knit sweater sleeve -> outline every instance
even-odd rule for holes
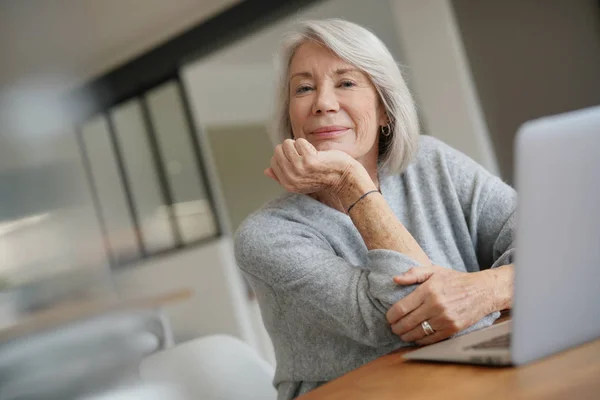
[[[406,255],[390,250],[372,250],[368,252],[368,260],[365,265],[352,265],[337,255],[328,243],[318,232],[303,224],[282,218],[263,216],[250,217],[237,231],[235,241],[235,255],[239,266],[251,281],[268,285],[283,296],[290,296],[299,307],[318,309],[330,316],[332,322],[327,329],[364,345],[374,347],[402,342],[391,330],[386,320],[385,315],[390,306],[413,291],[415,286],[399,287],[391,278],[419,264]]]
[[[430,138],[426,147],[435,152],[440,163],[449,176],[463,211],[477,256],[480,269],[494,268],[514,262],[516,217],[517,195],[514,189],[499,178],[490,173],[484,168],[466,155],[436,139]]]

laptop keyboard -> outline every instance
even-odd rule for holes
[[[473,350],[496,349],[505,349],[510,347],[511,336],[510,332],[479,343],[465,348],[467,350],[473,349]]]

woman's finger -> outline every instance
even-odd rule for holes
[[[424,298],[421,287],[419,287],[408,295],[394,304],[390,307],[386,314],[386,318],[389,324],[394,324],[414,310],[421,306],[424,302]]]
[[[430,337],[426,344],[430,344],[448,337],[451,335],[443,328],[438,318],[432,317],[433,318],[425,319],[419,321],[418,325],[411,330],[400,337],[400,339],[406,342],[416,342],[417,344],[421,344],[420,341]],[[421,323],[426,320],[434,331],[434,333],[430,335],[426,335]]]
[[[401,340],[408,343],[412,342],[416,342],[416,341],[421,339],[426,336],[426,335],[420,323],[415,327],[408,332],[400,336]]]
[[[275,156],[274,155],[271,159],[271,164],[270,168],[272,172],[273,172],[278,183],[283,186],[282,181],[283,181],[285,176],[279,164],[279,159]]]
[[[392,325],[392,332],[398,336],[403,337],[401,336],[419,327],[422,321],[428,320],[434,316],[433,311],[423,303],[423,304],[402,318]]]
[[[300,160],[300,156],[297,150],[294,141],[295,140],[287,139],[282,143],[282,148],[283,152],[288,160],[289,161],[293,164],[299,161]]]
[[[396,284],[405,285],[409,285],[423,283],[433,275],[436,270],[431,267],[413,267],[403,274],[395,277],[393,279]]]
[[[279,185],[281,183],[273,171],[271,167],[270,167],[264,170],[264,174],[269,177],[276,181]]]
[[[316,155],[318,152],[314,146],[304,138],[300,138],[295,141],[295,147],[299,155],[304,156],[312,155]]]
[[[277,161],[280,170],[284,170],[288,168],[291,164],[289,160],[284,152],[283,148],[283,144],[280,144],[275,147],[274,157]],[[281,175],[278,174],[278,175],[281,179]],[[275,171],[276,173],[279,171]],[[272,164],[271,167],[273,167]]]

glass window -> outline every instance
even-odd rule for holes
[[[151,91],[146,95],[151,118],[162,158],[166,169],[167,182],[173,201],[173,211],[179,226],[183,242],[188,243],[217,234],[217,226],[202,174],[201,166],[196,155],[196,150],[186,115],[179,86],[177,82],[172,81]]]
[[[169,210],[162,193],[157,173],[157,168],[149,142],[141,106],[139,100],[135,99],[113,109],[111,115],[124,166],[127,182],[131,192],[143,244],[146,251],[150,254],[174,247],[175,243],[173,228],[171,224]]]
[[[107,232],[110,249],[117,264],[121,265],[140,257],[140,249],[135,233],[133,220],[128,208],[127,201],[112,143],[106,118],[100,116],[91,120],[83,126],[81,130],[82,140],[89,162],[94,186],[97,192],[101,215]]]

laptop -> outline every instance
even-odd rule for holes
[[[515,142],[516,160],[516,185],[518,196],[514,295],[513,299],[512,320],[415,350],[404,355],[405,359],[492,365],[522,365],[600,337],[600,106],[529,121],[519,128]]]

